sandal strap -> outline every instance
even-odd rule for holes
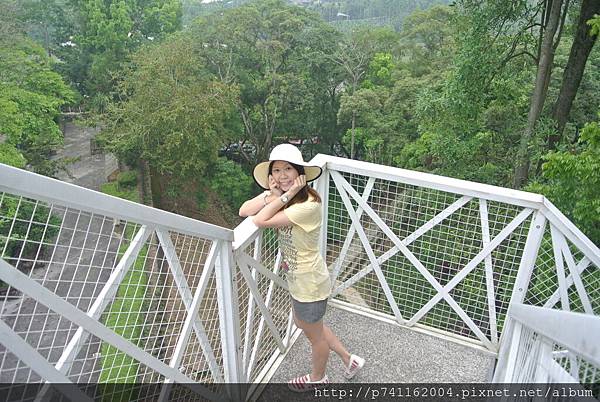
[[[330,382],[326,374],[320,381],[311,381],[309,373],[306,375],[300,376],[293,379],[288,382],[288,387],[293,391],[302,392],[311,390],[330,383]]]

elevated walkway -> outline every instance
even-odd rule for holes
[[[108,399],[101,386],[82,389],[73,385],[100,382],[131,384],[127,401],[168,400],[182,396],[169,385],[175,382],[209,400],[222,400],[207,383],[252,383],[251,393],[266,382],[282,382],[309,371],[308,344],[293,324],[285,274],[280,271],[281,257],[274,230],[258,230],[249,218],[232,231],[0,164],[0,380],[9,386],[0,389],[0,400],[5,390],[22,381],[40,384],[39,401],[51,395],[45,382],[66,384],[59,392],[75,402]],[[324,174],[314,183],[323,200],[324,219],[319,241],[332,278],[332,307],[325,318],[348,348],[367,358],[367,365],[356,382],[545,382],[593,384],[600,380],[600,250],[549,201],[540,195],[319,154],[310,163],[323,167]],[[343,380],[340,361],[332,356],[329,373],[334,382]],[[244,401],[243,390],[232,387],[229,400]],[[153,386],[142,391],[141,383]]]
[[[352,381],[363,383],[435,383],[462,382],[469,383],[490,381],[495,360],[494,356],[483,349],[461,344],[457,341],[410,329],[351,311],[348,307],[333,304],[328,307],[325,321],[350,351],[364,357],[367,362],[364,368]],[[287,382],[290,378],[310,372],[310,342],[301,334],[271,378],[270,382]],[[331,351],[327,374],[331,381],[337,383],[345,382],[343,375],[344,367],[342,361]],[[268,395],[263,395],[261,400],[268,401]]]

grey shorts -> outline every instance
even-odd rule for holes
[[[324,315],[325,315],[328,299],[312,302],[300,302],[291,297],[295,317],[300,320],[309,323],[315,323],[323,319]]]

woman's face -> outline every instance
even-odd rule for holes
[[[271,173],[276,183],[281,190],[285,192],[291,188],[295,180],[299,175],[298,173],[290,163],[283,161],[274,161],[272,167],[272,171]]]

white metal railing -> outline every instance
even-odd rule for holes
[[[235,230],[234,258],[238,274],[238,296],[240,316],[240,346],[243,377],[245,381],[254,382],[263,380],[271,368],[275,359],[287,351],[295,337],[286,282],[279,269],[281,257],[277,247],[275,230],[259,230],[252,224],[251,219],[248,219]]]
[[[600,317],[592,315],[525,305],[514,304],[509,315],[515,320],[515,329],[511,334],[510,346],[507,354],[501,357],[503,369],[495,372],[494,381],[502,383],[570,383],[597,384],[600,379],[600,350],[597,346],[600,329]]]
[[[0,166],[0,245],[2,252],[0,278],[4,283],[1,332],[14,341],[0,349],[0,383],[65,380],[82,383],[126,381],[165,383],[155,396],[166,401],[172,382],[258,382],[266,380],[299,333],[292,323],[285,279],[280,271],[275,231],[257,229],[249,219],[232,231],[118,199],[5,166]],[[318,154],[312,161],[325,171],[315,184],[323,199],[322,250],[333,279],[333,298],[362,312],[394,319],[401,325],[454,337],[499,354],[498,372],[503,372],[518,326],[512,306],[524,304],[597,316],[600,310],[600,251],[544,197],[534,194]],[[75,388],[64,392],[72,396],[79,390]]]
[[[319,155],[317,160],[326,167],[328,185],[325,190],[327,217],[326,258],[334,280],[334,297],[361,310],[395,319],[399,324],[443,333],[485,347],[503,357],[510,346],[513,323],[507,317],[512,305],[523,303],[544,308],[576,311],[592,316],[600,314],[600,250],[543,196],[535,194],[341,158]]]
[[[206,388],[191,385],[201,382],[240,382],[236,348],[236,310],[232,303],[231,250],[233,231],[89,190],[0,164],[0,246],[1,316],[0,379],[2,383],[130,383],[127,400],[146,399],[168,400],[172,382],[186,384],[208,399],[215,400],[221,397]],[[74,400],[88,400],[107,397],[107,388],[82,389],[74,386],[61,391]],[[162,383],[166,385],[142,393],[136,383]],[[40,388],[37,400],[49,397],[50,388],[47,384]],[[9,386],[0,390],[7,399],[14,397]],[[114,390],[116,399],[123,398],[123,386]]]

